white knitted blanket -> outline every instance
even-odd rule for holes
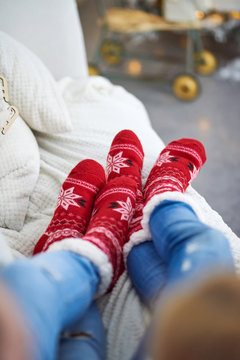
[[[143,181],[144,183],[159,153],[163,149],[164,144],[152,128],[145,109],[140,101],[120,87],[114,85],[102,78],[90,78],[85,84],[69,79],[63,79],[59,84],[68,106],[73,125],[73,131],[65,134],[47,134],[35,133],[39,148],[40,156],[40,174],[30,197],[23,227],[19,231],[8,228],[0,228],[0,233],[4,236],[11,248],[15,257],[23,255],[30,256],[35,244],[48,225],[54,210],[58,194],[62,183],[69,172],[80,160],[87,158],[95,159],[105,166],[107,153],[112,140],[116,133],[122,129],[132,129],[139,137],[143,145],[145,156],[143,171]],[[139,300],[125,272],[111,294],[105,297],[99,301],[104,323],[108,332],[108,360],[129,360],[134,352],[148,322],[149,317],[147,311]],[[186,196],[196,202],[201,213],[201,219],[210,225],[219,229],[226,235],[230,242],[238,271],[240,267],[240,249],[239,240],[218,214],[212,210],[205,200],[193,189],[189,188]]]

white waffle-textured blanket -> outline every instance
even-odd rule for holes
[[[107,153],[112,140],[116,133],[123,129],[131,129],[136,132],[142,142],[145,154],[143,173],[143,182],[145,182],[149,172],[164,144],[152,128],[145,109],[140,101],[120,87],[114,86],[108,81],[102,78],[96,77],[82,83],[68,79],[63,79],[59,84],[68,107],[73,125],[73,131],[65,134],[47,134],[35,133],[39,148],[40,158],[40,172],[32,193],[29,198],[29,205],[26,211],[23,227],[19,230],[8,228],[0,228],[0,232],[9,244],[15,257],[23,255],[30,256],[35,244],[48,225],[54,210],[58,194],[62,183],[69,172],[80,160],[87,158],[95,159],[105,166]],[[108,331],[108,360],[127,360],[131,358],[148,322],[148,313],[137,297],[129,279],[126,273],[124,273],[112,293],[99,301],[99,305],[102,311],[104,323]],[[222,231],[229,238],[237,268],[240,269],[240,243],[237,237],[218,215],[197,192],[189,187],[186,196],[196,203],[201,214],[201,219],[210,225]]]

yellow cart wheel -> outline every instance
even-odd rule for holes
[[[101,49],[101,54],[103,59],[107,64],[112,65],[117,65],[121,63],[122,61],[123,51],[123,47],[120,43],[111,41],[105,41],[102,46]]]
[[[89,76],[96,76],[100,75],[100,73],[97,67],[93,65],[89,64],[88,67],[88,72]]]
[[[201,53],[195,54],[195,60],[196,64],[195,68],[198,73],[202,75],[209,75],[213,73],[217,68],[217,60],[215,56],[209,51],[205,50],[204,49]]]
[[[200,93],[201,88],[199,83],[195,77],[191,75],[187,74],[184,74],[176,76],[173,82],[173,92],[176,97],[181,100],[186,101],[190,101],[195,99]]]
[[[142,71],[142,64],[139,60],[135,59],[130,59],[127,63],[127,72],[130,76],[135,77],[141,76],[140,75]]]

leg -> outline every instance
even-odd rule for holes
[[[165,263],[159,255],[156,250],[152,242],[148,241],[133,247],[129,254],[127,258],[127,268],[129,275],[138,294],[144,302],[148,304],[156,297],[165,284],[167,273],[167,268]]]
[[[149,226],[149,222],[150,216],[155,207],[164,200],[168,199],[169,200],[183,198],[182,193],[184,193],[189,185],[197,175],[201,167],[207,159],[203,145],[197,140],[184,138],[170,143],[163,149],[149,175],[144,188],[142,204],[137,204],[138,211],[136,211],[137,217],[134,216],[135,223],[130,228],[130,240],[124,249],[126,257],[135,244],[139,244],[147,240],[151,240],[151,236]]]
[[[34,359],[45,360],[55,359],[58,342],[58,338],[61,331],[83,315],[91,303],[99,281],[98,271],[89,260],[73,253],[65,251],[42,254],[29,259],[17,261],[3,270],[2,279],[18,303],[20,308],[24,314],[32,334],[35,341],[33,345],[33,350],[37,350],[34,354]]]
[[[143,201],[141,178],[141,174],[143,163],[144,154],[142,146],[136,135],[131,130],[123,130],[116,135],[111,145],[107,160],[107,182],[121,176],[126,176],[135,180],[137,185],[136,206],[128,234],[129,239],[141,230],[141,226],[140,221],[142,213]],[[135,247],[130,253],[127,259],[127,265],[128,271],[135,288],[142,300],[148,303],[151,301],[162,287],[165,279],[165,266],[151,243],[148,242]],[[128,247],[128,241],[125,245],[124,252]]]
[[[108,175],[108,184],[104,187],[105,175],[101,166],[94,161],[86,160],[78,164],[70,173],[61,188],[55,212],[49,226],[34,248],[34,254],[49,251],[56,251],[56,254],[43,254],[35,257],[31,260],[20,261],[11,266],[7,267],[3,274],[3,279],[21,307],[36,339],[34,349],[38,349],[32,358],[48,360],[54,359],[59,333],[84,313],[91,302],[97,288],[100,294],[104,293],[109,287],[114,285],[123,270],[123,246],[126,240],[129,224],[132,218],[136,200],[137,185],[136,178],[140,177],[140,173],[143,157],[134,146],[129,151],[137,154],[136,158],[121,158],[121,167],[131,168],[128,175],[113,177],[109,180],[111,169]],[[110,163],[109,167],[116,171],[115,163]],[[95,207],[92,212],[93,202]],[[98,198],[94,198],[98,192]],[[123,165],[122,161],[127,161]]]
[[[209,270],[222,271],[230,270],[233,271],[234,267],[233,260],[228,240],[218,231],[200,222],[191,207],[183,202],[171,201],[164,201],[155,208],[150,218],[150,229],[154,245],[157,251],[168,265],[168,278],[170,282],[187,277],[201,277],[205,274],[209,274]]]
[[[99,269],[100,279],[97,296],[104,293],[114,285],[124,268],[123,253],[122,249],[126,241],[129,224],[132,218],[136,201],[137,183],[135,180],[135,172],[140,177],[138,164],[135,165],[134,157],[119,159],[119,155],[116,159],[109,160],[108,168],[109,170],[108,182],[104,187],[105,179],[105,174],[101,165],[92,160],[85,160],[81,162],[72,170],[63,184],[57,202],[57,206],[52,219],[48,227],[43,235],[37,243],[34,250],[34,255],[44,251],[51,251],[68,250],[88,258]],[[131,169],[131,177],[117,172],[117,177],[112,176],[110,181],[111,169],[120,169],[118,168],[126,167]],[[129,161],[124,165],[122,161]]]
[[[157,294],[164,284],[166,276],[166,263],[162,256],[157,255],[152,242],[146,243],[146,239],[151,239],[151,235],[149,231],[149,218],[156,205],[164,199],[161,198],[164,193],[172,194],[184,192],[199,170],[206,159],[204,148],[199,142],[191,139],[181,139],[170,143],[161,153],[149,175],[144,190],[144,214],[140,208],[137,220],[138,226],[133,227],[133,231],[130,235],[130,241],[124,248],[127,259],[128,270],[135,286],[141,296],[146,300]],[[138,266],[147,262],[147,266]]]
[[[106,340],[105,331],[103,325],[102,320],[95,304],[92,304],[91,306],[84,316],[80,320],[76,322],[62,334],[61,340],[59,348],[58,360],[81,360],[79,359],[104,360],[106,357],[105,351],[106,349]]]

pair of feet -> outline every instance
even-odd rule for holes
[[[147,207],[157,195],[167,192],[179,192],[183,193],[191,182],[196,176],[206,159],[204,148],[200,142],[190,139],[183,139],[171,142],[160,154],[150,173],[143,191],[142,192],[141,174],[144,156],[142,145],[136,135],[131,130],[124,130],[116,135],[111,145],[107,159],[106,176],[103,167],[94,160],[85,160],[81,162],[72,170],[63,184],[57,202],[57,206],[52,219],[47,229],[34,248],[34,254],[49,250],[58,250],[63,249],[73,251],[87,257],[99,268],[102,285],[99,293],[105,292],[109,285],[113,286],[121,274],[124,268],[123,253],[123,248],[126,243],[144,230],[143,214],[143,209]]]

